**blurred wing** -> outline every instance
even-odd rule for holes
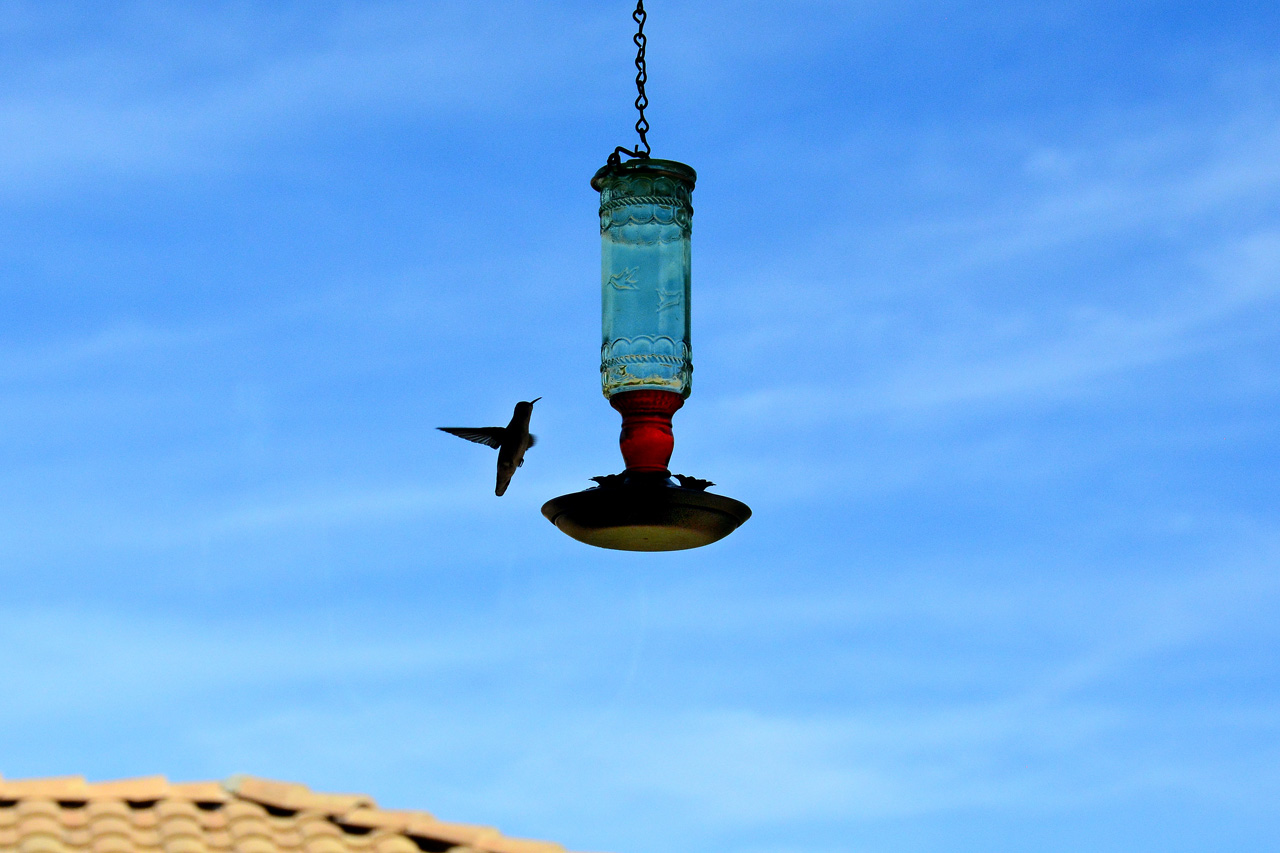
[[[529,439],[528,447],[533,447],[537,443],[537,439],[536,435],[530,434]]]
[[[443,427],[437,429],[475,443],[483,444],[495,449],[500,448],[505,432],[505,428],[498,427],[484,428],[449,428]]]

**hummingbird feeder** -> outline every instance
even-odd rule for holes
[[[632,150],[618,147],[590,182],[600,194],[602,328],[601,373],[603,394],[622,416],[620,447],[626,467],[623,473],[594,477],[599,486],[554,498],[542,506],[543,515],[569,536],[595,546],[620,550],[661,551],[698,548],[727,536],[750,517],[752,511],[742,502],[706,491],[711,481],[671,473],[668,467],[673,448],[672,417],[690,395],[692,374],[690,307],[692,196],[697,174],[689,165],[651,157],[644,110],[647,105],[643,0],[639,0],[633,18],[637,23],[637,96],[639,146]]]

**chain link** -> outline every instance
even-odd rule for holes
[[[639,27],[632,40],[637,47],[635,63],[637,74],[635,79],[638,95],[634,103],[640,115],[634,127],[639,135],[639,143],[633,150],[618,146],[608,159],[608,164],[615,165],[621,163],[621,155],[639,159],[649,159],[651,148],[647,140],[647,132],[651,128],[644,112],[649,103],[645,89],[647,78],[646,52],[647,38],[644,33],[644,25],[647,19],[647,14],[644,8],[644,0],[637,0],[637,5],[632,17]]]

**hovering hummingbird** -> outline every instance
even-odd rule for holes
[[[525,451],[536,443],[536,437],[528,431],[533,406],[541,397],[530,401],[517,403],[510,423],[505,427],[472,428],[442,427],[437,429],[473,442],[487,445],[498,450],[497,473],[495,493],[499,497],[504,494],[516,469],[523,465]]]

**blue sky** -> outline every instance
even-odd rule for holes
[[[1280,6],[1258,3],[650,2],[648,21],[654,154],[695,166],[694,394],[676,418],[675,471],[710,478],[756,511],[740,532],[709,548],[664,556],[596,551],[562,536],[538,514],[542,502],[619,468],[616,415],[598,393],[598,224],[588,179],[614,145],[633,142],[628,3],[4,3],[0,12],[0,644],[8,650],[0,706],[0,774],[222,778],[238,771],[289,779],[594,851],[1263,851],[1280,840],[1280,537],[1276,430],[1280,423]],[[492,452],[435,432],[434,426],[502,424],[516,400],[537,397],[536,446],[504,499],[492,497]]]

